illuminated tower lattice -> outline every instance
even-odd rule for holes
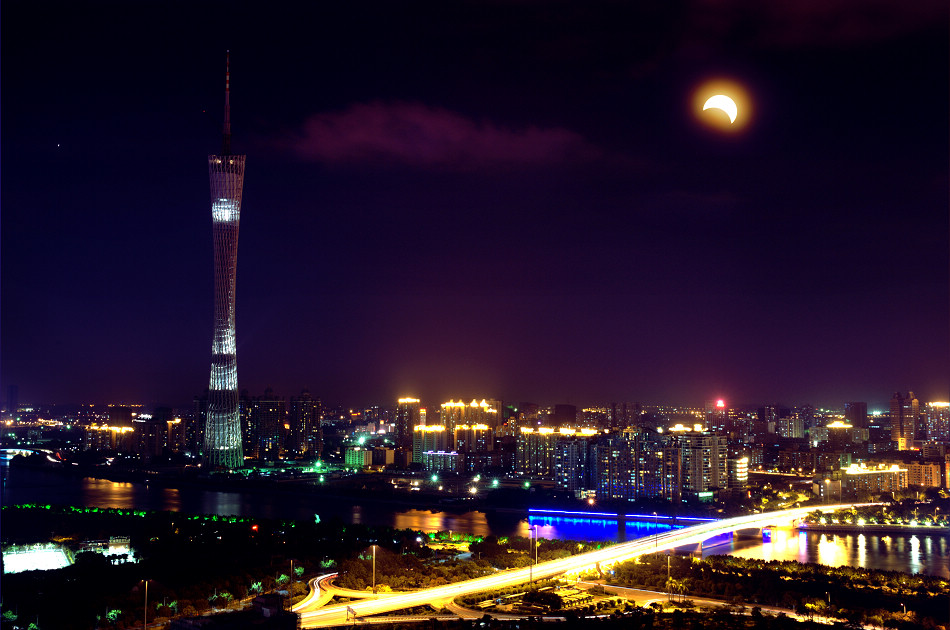
[[[225,108],[222,151],[220,155],[209,155],[209,164],[212,207],[214,262],[214,325],[208,409],[204,440],[204,457],[211,468],[238,468],[244,464],[239,409],[236,360],[235,313],[236,262],[245,159],[245,155],[231,155],[229,96],[229,59],[226,75]]]

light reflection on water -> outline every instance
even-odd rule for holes
[[[764,543],[757,540],[736,539],[729,545],[704,551],[704,555],[725,553],[741,557],[786,561],[791,560],[807,563],[818,563],[830,566],[849,566],[873,569],[902,571],[912,573],[925,573],[950,578],[950,540],[947,536],[929,535],[925,536],[910,534],[881,535],[872,533],[826,533],[775,529],[772,534],[772,542]]]
[[[338,500],[304,495],[262,494],[216,491],[194,488],[171,489],[137,483],[121,483],[89,478],[79,479],[42,471],[12,471],[4,466],[3,504],[42,503],[151,510],[175,510],[189,513],[231,515],[265,518],[311,520],[317,513],[323,520],[338,518],[345,523],[372,524],[431,532],[449,530],[477,535],[527,536],[537,524],[539,537],[595,541],[631,540],[656,533],[654,520],[632,521],[620,527],[615,519],[531,514],[527,519],[518,514],[474,511],[459,513],[414,509],[371,503],[360,505]],[[770,560],[792,560],[910,572],[924,572],[950,578],[950,540],[947,536],[925,535],[835,534],[775,529],[771,543],[739,539],[703,550],[705,555],[724,553]],[[662,533],[671,527],[661,521],[656,526]]]

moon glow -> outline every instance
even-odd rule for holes
[[[708,98],[703,107],[704,111],[711,108],[720,109],[728,115],[730,120],[730,124],[734,123],[738,114],[738,109],[736,103],[728,96],[722,94],[718,94]]]

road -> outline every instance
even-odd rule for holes
[[[574,574],[593,568],[602,568],[643,555],[699,543],[711,537],[738,530],[786,524],[796,521],[818,508],[806,507],[738,517],[703,523],[678,530],[672,530],[561,559],[540,563],[531,567],[507,570],[491,575],[437,587],[410,592],[390,593],[366,597],[366,593],[361,593],[364,599],[326,607],[329,597],[311,595],[292,609],[300,615],[302,629],[342,625],[355,616],[359,618],[417,606],[447,607],[457,596],[524,584],[533,579],[543,579],[568,574]],[[821,505],[822,511],[850,508],[853,504]]]

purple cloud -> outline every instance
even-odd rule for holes
[[[303,159],[332,164],[401,164],[424,168],[444,168],[454,170],[465,170],[477,167],[505,167],[545,165],[591,160],[599,156],[600,152],[577,133],[561,128],[540,128],[532,126],[520,129],[507,129],[486,121],[478,122],[451,111],[413,103],[376,103],[356,104],[341,112],[315,114],[305,121],[295,138],[290,140],[290,147]]]

